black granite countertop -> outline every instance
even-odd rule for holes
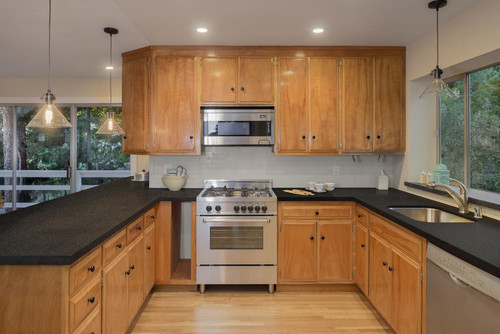
[[[149,188],[148,183],[132,181],[126,178],[0,216],[0,264],[38,264],[69,265],[145,212],[159,201],[195,201],[202,188],[184,189],[174,192],[163,189]],[[283,188],[273,188],[279,201],[354,201],[427,239],[432,243],[458,257],[500,278],[500,221],[485,217],[474,224],[429,224],[413,220],[388,209],[388,206],[429,206],[456,213],[456,208],[401,191],[393,189],[382,191],[371,188],[338,188],[331,192],[321,193],[306,197],[285,193]],[[465,216],[472,219],[472,213]]]
[[[279,201],[353,201],[385,217],[407,229],[425,238],[430,242],[448,252],[495,276],[500,278],[500,221],[486,217],[475,219],[472,213],[465,215],[460,215],[457,208],[417,196],[409,193],[394,189],[382,191],[371,188],[338,188],[331,192],[317,193],[312,196],[303,196],[291,194],[282,191],[289,188],[274,188]],[[438,208],[479,222],[476,223],[427,223],[414,220],[388,209],[388,206],[424,206]]]

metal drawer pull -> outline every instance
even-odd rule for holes
[[[88,271],[93,272],[95,271],[95,266],[93,265],[89,267],[88,266]]]
[[[270,223],[270,218],[265,218],[267,219],[248,219],[244,220],[232,219],[203,219],[203,223]]]
[[[90,297],[92,298],[88,298],[88,302],[90,303],[94,303],[95,301],[95,297]]]

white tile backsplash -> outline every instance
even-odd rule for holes
[[[399,179],[395,180],[394,175],[399,176],[402,172],[393,170],[393,166],[399,166],[403,155],[387,156],[371,155],[367,156],[355,156],[355,160],[350,156],[275,156],[270,147],[205,147],[201,156],[150,156],[150,188],[164,188],[161,178],[164,174],[165,165],[172,165],[175,169],[179,164],[187,169],[188,177],[185,188],[202,188],[204,179],[272,179],[274,187],[305,187],[309,181],[324,182],[335,182],[338,187],[375,187],[381,168],[389,178],[389,184],[393,187],[397,186]],[[340,165],[340,175],[333,176],[333,165]]]

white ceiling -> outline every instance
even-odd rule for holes
[[[435,29],[435,12],[427,8],[427,0],[142,0],[52,0],[52,77],[105,77],[110,74],[104,70],[109,58],[109,36],[103,32],[103,27],[110,26],[119,29],[119,34],[113,37],[113,58],[116,70],[113,75],[120,76],[120,53],[149,45],[344,45],[405,46]],[[47,77],[48,67],[48,0],[0,0],[0,77]],[[440,11],[440,24],[444,22],[483,0],[449,0],[447,6]],[[324,34],[313,34],[311,30],[319,26],[325,29]],[[208,33],[202,34],[196,32],[196,28],[201,26],[208,28]]]

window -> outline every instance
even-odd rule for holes
[[[451,177],[462,181],[480,197],[489,197],[488,193],[500,194],[500,65],[495,65],[473,72],[467,73],[458,78],[454,78],[448,82],[451,89],[457,93],[458,98],[454,99],[443,97],[440,102],[440,152],[441,162],[448,166]]]
[[[6,202],[0,213],[6,212],[56,198],[123,177],[130,176],[129,156],[121,154],[121,136],[112,136],[96,135],[96,131],[105,119],[106,112],[110,107],[94,106],[57,106],[68,119],[73,119],[72,129],[57,129],[43,130],[25,127],[40,107],[27,105],[11,105],[9,106],[0,106],[0,189]],[[121,121],[121,107],[113,107],[117,120]]]

